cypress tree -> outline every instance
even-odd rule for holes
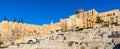
[[[23,19],[21,18],[20,22],[23,23]]]
[[[7,21],[7,19],[5,15],[3,20],[6,21]]]
[[[16,18],[14,18],[13,22],[16,22]]]

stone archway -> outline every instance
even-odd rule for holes
[[[33,40],[28,40],[28,44],[33,44]]]

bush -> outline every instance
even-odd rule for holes
[[[3,43],[4,42],[0,41],[0,48],[1,46]]]
[[[119,23],[115,22],[110,23],[113,25],[117,25]]]
[[[79,29],[79,26],[77,26],[76,29]]]
[[[113,43],[109,42],[107,43],[110,45]]]
[[[72,46],[73,42],[71,40],[69,43],[68,41],[68,46]]]
[[[84,28],[79,28],[78,31],[82,31],[83,29]]]
[[[106,27],[109,27],[109,24],[105,24],[102,26]]]
[[[0,45],[4,44],[2,43],[4,42],[0,41]]]
[[[90,29],[94,27],[86,27],[86,29]]]
[[[84,45],[83,47],[82,45],[81,49],[85,49]]]
[[[77,26],[76,29],[76,31],[82,31],[83,29],[84,28],[79,28],[79,26]]]

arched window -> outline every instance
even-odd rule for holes
[[[113,13],[113,16],[115,16],[115,13]]]

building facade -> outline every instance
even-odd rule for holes
[[[77,26],[81,28],[91,27],[95,27],[99,25],[100,24],[96,23],[97,16],[98,17],[99,17],[103,20],[105,21],[101,23],[105,23],[109,22],[109,24],[114,23],[120,24],[120,13],[119,9],[117,9],[105,12],[98,13],[95,9],[93,9],[88,11],[87,11],[75,14],[71,16],[69,17],[71,18],[63,19],[58,23],[61,23],[61,27],[66,30],[75,29]],[[64,22],[64,23],[63,24],[63,22]]]

